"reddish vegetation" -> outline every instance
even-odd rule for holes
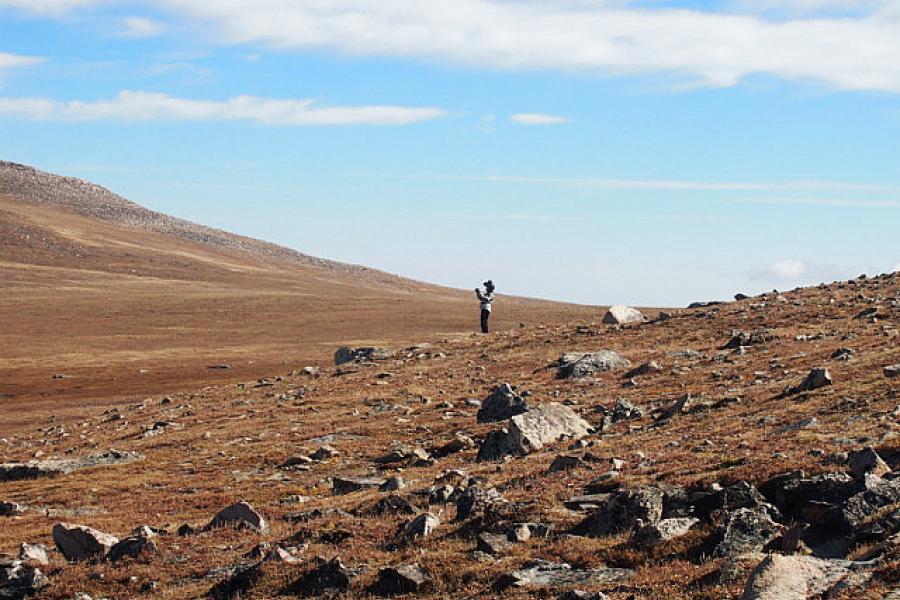
[[[417,562],[433,581],[415,597],[447,598],[494,597],[500,578],[534,557],[584,567],[633,567],[636,575],[622,584],[589,586],[616,599],[738,598],[754,561],[733,563],[709,556],[712,522],[652,549],[636,546],[627,533],[593,539],[566,535],[585,515],[565,509],[563,503],[621,458],[623,486],[680,484],[696,488],[745,480],[758,485],[771,475],[798,468],[810,473],[846,470],[834,462],[834,454],[873,445],[896,472],[900,451],[896,435],[900,378],[886,378],[884,366],[900,363],[897,324],[900,319],[900,274],[841,283],[675,313],[671,320],[617,327],[603,326],[598,310],[502,298],[497,303],[499,332],[488,336],[462,333],[474,318],[470,295],[411,283],[353,282],[317,269],[278,266],[145,233],[137,234],[51,209],[26,207],[7,199],[0,204],[4,281],[12,282],[0,303],[4,371],[0,391],[16,396],[3,400],[1,448],[5,460],[86,456],[112,448],[142,453],[142,461],[28,481],[0,482],[0,499],[28,505],[23,516],[1,519],[0,552],[15,553],[21,541],[52,544],[51,529],[58,520],[81,523],[122,537],[142,523],[170,532],[157,538],[160,553],[118,563],[66,565],[55,553],[44,598],[67,598],[80,591],[96,597],[139,598],[150,581],[158,586],[147,597],[197,598],[228,576],[223,568],[254,563],[245,555],[263,541],[299,547],[297,563],[268,562],[244,591],[244,597],[275,598],[326,557],[368,568],[341,597],[360,597],[383,566]],[[430,538],[395,547],[396,532],[410,517],[360,513],[386,494],[373,489],[332,497],[332,476],[391,476],[401,470],[374,462],[397,442],[433,450],[463,431],[478,441],[501,424],[478,424],[468,399],[482,399],[503,381],[530,391],[528,403],[565,402],[595,426],[619,397],[644,409],[645,416],[589,436],[589,447],[571,451],[565,441],[503,463],[475,463],[475,448],[402,470],[410,487],[397,493],[442,521]],[[470,522],[452,523],[456,507],[416,495],[449,469],[462,469],[521,506],[520,519],[551,524],[556,535],[515,544],[494,562],[472,560],[477,530]],[[627,386],[620,370],[580,381],[558,380],[548,365],[566,351],[616,350],[636,365],[653,360],[661,365]],[[876,598],[899,584],[900,552],[895,541],[851,548],[850,557],[881,556],[865,591],[852,587],[843,597]],[[181,538],[173,533],[184,522],[201,528],[221,509],[243,498],[271,522],[267,533],[219,529]],[[399,350],[395,357],[336,369],[328,360],[337,345],[369,342]],[[783,395],[814,367],[828,367],[834,384],[805,393]],[[314,453],[326,440],[340,454],[292,471],[277,468],[288,458]],[[656,424],[652,418],[687,394],[709,405]],[[550,474],[547,468],[560,451],[598,459],[581,468]],[[742,352],[719,350],[737,330],[766,332]],[[291,524],[283,516],[313,509],[351,511]],[[561,589],[505,591],[505,597],[555,598]],[[830,358],[840,346],[854,350],[850,361]],[[212,363],[231,363],[232,371],[209,371]],[[321,368],[318,376],[298,372],[308,364]],[[117,398],[144,394],[140,401],[118,402]],[[286,503],[293,494],[307,498],[302,504]],[[428,348],[405,349],[411,342],[432,344]],[[791,428],[809,417],[815,425]],[[51,381],[57,371],[73,377]],[[877,313],[857,319],[863,308]]]

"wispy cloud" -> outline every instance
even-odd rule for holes
[[[66,13],[74,9],[84,7],[105,3],[104,0],[0,0],[0,8],[10,8],[33,14],[44,15],[58,15]]]
[[[20,55],[0,52],[0,78],[2,78],[5,71],[10,69],[31,66],[44,62],[44,59],[40,57]]]
[[[140,91],[123,91],[111,100],[87,101],[60,101],[44,98],[0,98],[0,116],[14,116],[37,120],[80,121],[112,120],[121,121],[246,121],[269,125],[310,126],[341,125],[406,125],[439,118],[447,114],[442,109],[398,106],[321,106],[313,99],[291,100],[263,98],[251,96],[238,96],[223,101],[184,99],[165,94]]]
[[[900,38],[897,34],[900,17],[897,0],[861,5],[855,15],[816,15],[770,20],[752,10],[739,11],[729,8],[694,9],[633,6],[625,1],[491,0],[458,0],[448,3],[413,0],[294,0],[255,0],[250,19],[245,1],[163,0],[168,7],[212,28],[225,43],[262,43],[278,49],[327,48],[355,55],[405,56],[506,69],[556,69],[614,74],[667,73],[715,87],[732,86],[757,73],[789,80],[816,81],[837,89],[900,91]],[[807,3],[812,8],[838,3],[821,0]]]
[[[498,175],[426,175],[422,177],[444,180],[451,180],[540,185],[565,188],[578,188],[604,190],[622,190],[740,192],[768,192],[772,193],[817,192],[900,193],[900,186],[866,183],[831,181],[788,181],[766,182],[709,181],[660,179],[639,179],[572,177],[565,178]],[[900,201],[888,201],[843,199],[778,197],[747,200],[756,203],[783,204],[799,204],[825,206],[851,206],[881,208],[900,208]]]
[[[130,38],[137,39],[154,37],[160,35],[167,29],[164,23],[148,17],[134,16],[122,18],[122,30],[119,36]]]
[[[855,273],[854,269],[833,264],[822,264],[800,259],[782,259],[762,268],[751,271],[749,275],[752,280],[783,284],[796,285],[814,282],[830,281],[848,277]]]
[[[511,116],[510,120],[517,124],[533,126],[562,124],[570,122],[570,119],[564,117],[553,115],[537,113],[519,113]]]

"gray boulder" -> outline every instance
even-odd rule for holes
[[[52,533],[54,541],[58,549],[68,561],[73,562],[104,558],[113,546],[120,541],[116,537],[86,526],[64,523],[56,523],[53,528]]]
[[[741,508],[730,514],[720,533],[720,541],[715,548],[713,554],[719,557],[736,557],[761,551],[780,534],[783,528],[772,520],[765,508]]]
[[[569,408],[557,403],[548,403],[536,407],[525,413],[510,418],[508,429],[492,432],[482,444],[477,457],[477,461],[497,460],[507,455],[523,455],[539,450],[548,444],[552,444],[564,438],[575,440],[585,437],[591,432],[591,425]]]
[[[577,533],[590,536],[603,536],[621,533],[634,528],[657,523],[662,519],[664,494],[658,487],[642,486],[613,493],[607,500],[605,505],[588,515],[576,529]]]
[[[883,372],[884,376],[888,378],[894,378],[900,376],[900,364],[895,364],[897,365],[892,365],[884,367]]]
[[[664,519],[656,523],[645,525],[637,529],[634,534],[634,541],[638,544],[645,547],[653,547],[668,541],[675,539],[684,535],[700,520],[692,517],[683,517],[681,518],[674,518]]]
[[[74,459],[56,459],[37,461],[4,463],[0,464],[0,481],[13,481],[55,477],[94,467],[114,465],[131,463],[141,459],[141,455],[134,453],[111,450],[105,453]]]
[[[241,501],[223,509],[218,513],[214,517],[207,527],[207,529],[211,529],[228,526],[244,529],[245,528],[262,533],[267,533],[269,526],[265,518],[248,503]]]
[[[643,323],[645,319],[641,312],[636,309],[622,305],[613,305],[608,310],[603,319],[603,324],[621,325],[633,323]]]
[[[579,379],[585,378],[600,372],[619,370],[631,366],[630,362],[612,350],[602,350],[594,353],[567,353],[560,357],[556,364],[558,371],[558,377],[562,379],[566,378]]]
[[[494,392],[483,401],[480,409],[477,414],[477,422],[482,423],[500,421],[508,419],[514,416],[528,411],[529,407],[523,397],[516,394],[513,388],[509,384],[505,383],[497,387]]]

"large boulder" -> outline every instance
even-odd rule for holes
[[[401,538],[407,541],[415,539],[421,539],[430,536],[434,529],[440,525],[440,519],[429,513],[423,513],[415,518],[406,525],[401,532]]]
[[[106,557],[112,547],[120,541],[116,537],[86,526],[64,523],[56,523],[53,528],[52,533],[55,544],[66,559],[72,562],[82,561],[94,559],[98,560]]]
[[[603,324],[621,325],[633,323],[642,323],[645,319],[641,312],[636,309],[622,305],[613,305],[608,310],[603,319]]]
[[[348,589],[353,579],[360,575],[362,568],[350,568],[345,566],[338,556],[330,560],[322,563],[306,573],[289,587],[287,591],[296,596],[303,597],[311,597],[336,596]]]
[[[493,432],[487,436],[478,453],[477,461],[497,460],[509,454],[523,455],[540,449],[563,438],[577,440],[587,436],[592,430],[591,425],[569,408],[557,403],[547,403],[510,418],[508,429]]]
[[[621,533],[635,528],[658,523],[662,519],[664,496],[663,491],[657,488],[648,486],[641,486],[613,493],[602,507],[594,511],[581,522],[576,529],[576,533],[591,536],[603,536]]]
[[[490,395],[484,400],[480,409],[477,414],[477,422],[482,423],[500,421],[508,419],[514,416],[528,411],[529,407],[523,397],[515,393],[514,389],[508,383],[503,383]]]
[[[248,503],[241,501],[223,509],[218,513],[214,517],[207,527],[209,529],[230,526],[243,529],[244,528],[262,533],[266,533],[269,528],[268,523],[265,518]]]
[[[825,560],[808,556],[788,556],[773,554],[768,556],[755,568],[746,585],[742,600],[804,600],[817,597],[827,592],[837,583],[848,574],[848,561]]]
[[[881,477],[891,472],[891,468],[872,447],[867,447],[862,450],[851,453],[849,457],[849,463],[851,474],[858,479],[862,479],[868,474]]]
[[[602,350],[597,352],[589,353],[572,352],[563,355],[557,360],[558,377],[562,379],[566,378],[579,379],[585,378],[600,372],[619,370],[631,366],[630,362],[614,351],[608,350]]]

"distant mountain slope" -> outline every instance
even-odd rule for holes
[[[374,279],[409,283],[413,282],[370,268],[314,257],[285,247],[198,224],[147,209],[112,192],[104,187],[78,178],[55,175],[29,166],[0,160],[0,195],[5,194],[31,204],[72,211],[78,214],[108,223],[151,232],[156,232],[197,243],[216,249],[238,251],[263,259],[271,259]]]

